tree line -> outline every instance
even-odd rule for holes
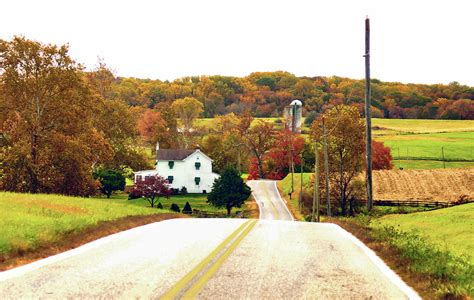
[[[342,104],[357,106],[362,115],[364,111],[364,81],[335,76],[329,77],[298,77],[288,72],[278,71],[276,72],[256,72],[244,77],[220,76],[198,76],[181,78],[171,82],[156,80],[118,77],[114,79],[111,92],[114,98],[122,100],[129,105],[150,108],[160,107],[162,103],[171,103],[177,99],[192,97],[203,103],[203,117],[212,117],[229,113],[239,114],[247,110],[255,117],[278,117],[282,115],[283,109],[294,99],[304,100],[304,116],[310,112],[323,112],[329,108]],[[454,82],[447,85],[441,84],[406,84],[394,82],[384,82],[372,78],[372,116],[378,118],[443,119],[474,119],[474,88]]]

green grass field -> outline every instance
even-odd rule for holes
[[[219,213],[226,214],[226,209],[219,209],[212,206],[207,203],[207,194],[188,194],[186,195],[176,195],[169,198],[160,198],[159,201],[163,206],[165,210],[169,209],[172,203],[176,203],[182,210],[186,202],[190,203],[192,209],[195,209],[207,212],[214,213]],[[142,207],[151,207],[148,201],[144,199],[138,199],[128,200],[128,195],[124,194],[121,194],[112,196],[112,200],[118,203]],[[233,213],[234,211],[237,209],[233,209]]]
[[[453,207],[425,212],[414,213],[410,214],[387,215],[374,221],[373,226],[393,226],[404,231],[414,231],[425,237],[430,241],[436,244],[442,249],[446,249],[451,252],[458,255],[470,255],[470,259],[474,264],[474,257],[472,251],[474,248],[474,240],[473,236],[474,230],[474,203],[470,203]]]
[[[373,119],[373,131],[375,140],[383,142],[387,146],[391,148],[395,166],[398,168],[411,169],[457,168],[474,167],[474,125],[474,121],[468,120],[418,120],[396,119]],[[451,160],[459,162],[447,162],[444,166],[442,161],[444,152],[444,160]],[[471,162],[464,162],[461,160],[471,160]]]
[[[53,242],[65,234],[77,232],[88,227],[96,225],[102,221],[109,221],[128,216],[157,214],[165,211],[132,205],[123,201],[102,199],[71,197],[57,195],[37,194],[36,195],[4,192],[0,192],[0,254],[4,254],[16,249],[30,250],[37,248],[40,244]]]

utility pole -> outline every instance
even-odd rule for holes
[[[367,188],[367,207],[369,211],[372,210],[373,205],[373,201],[372,196],[373,196],[372,187],[372,163],[371,122],[371,96],[370,73],[370,21],[368,16],[365,21],[365,78],[365,104],[366,126],[366,160],[367,168],[366,172]]]
[[[330,190],[329,192],[329,173],[328,158],[327,137],[327,130],[325,124],[325,120],[324,118],[322,119],[323,125],[323,145],[324,159],[325,179],[325,193],[327,205],[327,216],[330,217],[331,215]]]
[[[290,156],[291,164],[290,168],[291,176],[291,193],[292,195],[294,191],[294,170],[293,151],[293,133],[297,132],[296,131],[296,105],[293,105],[292,108],[291,126],[291,130],[292,134],[291,133],[290,148],[291,146],[290,152]],[[291,194],[290,196],[291,199]]]
[[[300,187],[299,204],[299,211],[301,212],[302,203],[303,189],[303,173],[304,163],[304,159],[303,157],[301,158],[300,175],[301,175],[300,180]]]
[[[317,213],[316,222],[320,222],[320,215],[319,208],[320,204],[319,193],[319,155],[317,142],[315,142],[315,170],[314,191],[313,196],[312,215],[311,222],[314,222],[315,218],[315,209]]]

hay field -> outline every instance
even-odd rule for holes
[[[373,172],[374,194],[374,199],[379,200],[411,200],[449,202],[457,201],[462,195],[466,195],[468,199],[474,200],[474,169],[438,169],[434,170],[382,170]]]

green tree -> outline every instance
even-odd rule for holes
[[[121,172],[115,170],[109,169],[98,169],[94,174],[94,178],[98,179],[101,185],[100,188],[101,192],[107,196],[107,198],[111,198],[110,197],[114,191],[123,190],[125,189],[125,178]]]
[[[215,180],[212,190],[209,194],[207,202],[214,206],[219,208],[224,206],[227,210],[227,215],[229,216],[233,207],[240,207],[247,200],[251,193],[250,187],[246,185],[235,168],[231,167],[226,168],[221,177]]]

